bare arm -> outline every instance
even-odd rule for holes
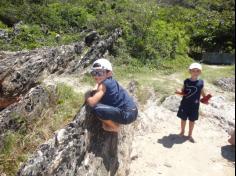
[[[206,90],[203,88],[201,92],[202,97],[206,97],[207,95]]]
[[[104,95],[106,91],[106,88],[104,84],[100,84],[98,87],[97,91],[94,96],[90,97],[86,100],[87,104],[92,107],[96,106],[101,100]]]
[[[181,88],[183,89],[176,89],[176,92],[174,93],[178,94],[182,94],[184,90],[184,87]]]

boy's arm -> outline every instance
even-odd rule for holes
[[[175,93],[179,95],[185,96],[186,95],[184,91],[185,90],[186,80],[185,80],[183,84],[183,85],[182,89],[176,89]]]
[[[176,89],[175,93],[179,95],[185,95],[184,92],[184,87],[180,90],[181,89]]]
[[[201,92],[202,97],[206,97],[207,95],[205,88],[203,88]]]
[[[89,97],[86,101],[89,106],[93,107],[95,106],[100,102],[106,91],[106,88],[104,84],[100,84],[98,88],[96,93],[91,97]]]
[[[178,94],[182,94],[183,93],[183,89],[179,90],[181,89],[176,89],[175,93]]]
[[[203,88],[201,92],[201,95],[204,97],[200,100],[201,102],[201,103],[209,105],[207,104],[209,104],[209,100],[213,97],[212,96],[211,94],[207,94],[205,89]]]

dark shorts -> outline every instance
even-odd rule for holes
[[[189,120],[193,122],[198,120],[199,118],[199,108],[197,107],[188,108],[184,108],[180,107],[178,112],[177,116],[183,120]]]
[[[137,119],[138,113],[138,111],[136,107],[135,107],[132,109],[123,110],[118,108],[106,105],[101,104],[97,104],[93,109],[94,114],[95,114],[102,120],[110,120],[120,124],[129,124],[133,122]]]

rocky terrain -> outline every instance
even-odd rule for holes
[[[215,84],[216,85],[220,87],[224,90],[226,91],[235,92],[235,78],[223,78],[221,79],[216,81]]]
[[[31,112],[35,109],[34,104],[31,105],[33,101],[38,103],[34,103],[40,106],[40,108],[46,107],[38,104],[44,102],[45,103],[48,101],[40,101],[38,96],[31,96],[35,94],[33,93],[28,97],[27,93],[34,92],[34,88],[36,87],[36,91],[38,91],[37,87],[43,79],[51,74],[74,73],[74,72],[81,73],[83,69],[96,59],[102,57],[108,50],[122,33],[120,30],[116,30],[112,35],[104,39],[98,40],[98,37],[94,35],[94,32],[86,37],[85,42],[83,42],[71,45],[57,47],[55,48],[46,48],[30,51],[26,51],[14,53],[1,52],[0,56],[0,84],[1,82],[0,93],[1,96],[0,103],[9,105],[9,103],[5,103],[3,102],[16,97],[20,96],[24,97],[20,103],[21,105],[23,100],[25,106],[20,109],[18,104],[17,107],[19,110],[13,112],[20,114],[26,114],[27,116],[32,114]],[[9,123],[13,123],[11,117],[6,118],[8,111],[12,112],[12,106],[17,106],[13,105],[2,111],[0,116],[1,126],[1,133],[9,128]],[[42,94],[42,92],[46,92],[45,88],[40,88],[41,92],[37,93],[42,97],[43,100],[48,99],[46,95]],[[26,99],[30,99],[30,102],[26,102],[25,103]],[[26,111],[28,113],[23,113]]]
[[[0,122],[1,126],[0,137],[0,147],[3,146],[3,139],[8,130],[16,131],[22,126],[24,118],[28,120],[36,118],[40,118],[42,112],[47,109],[51,103],[55,98],[55,86],[40,86],[41,81],[52,74],[58,75],[65,74],[80,74],[95,60],[102,57],[111,47],[121,34],[121,30],[117,29],[113,34],[103,39],[95,32],[89,33],[84,42],[55,48],[44,48],[39,50],[18,52],[16,53],[2,52],[0,61],[1,99],[2,102],[20,96],[19,101],[12,102],[9,106],[3,108],[0,113]],[[134,131],[133,126],[129,126],[118,135],[106,133],[101,130],[100,125],[95,119],[87,107],[83,107],[79,113],[75,116],[75,120],[62,129],[55,133],[55,137],[39,147],[38,151],[22,166],[17,175],[117,175],[127,175],[129,169],[131,146]],[[130,93],[134,92],[135,87],[135,83],[130,83]]]
[[[167,96],[163,102],[155,95],[151,96],[146,105],[140,105],[140,112],[138,121],[131,125],[122,127],[119,134],[108,133],[103,131],[100,124],[93,115],[88,107],[84,106],[75,115],[74,120],[70,122],[63,128],[56,131],[53,137],[37,147],[36,151],[21,165],[16,175],[21,176],[46,176],[50,175],[61,176],[72,175],[85,176],[156,176],[161,175],[165,176],[178,175],[233,176],[235,164],[235,151],[233,147],[227,145],[228,135],[235,129],[235,103],[232,99],[235,90],[234,79],[223,78],[216,83],[212,92],[214,96],[209,105],[201,107],[201,118],[196,127],[196,144],[191,144],[187,139],[178,137],[179,127],[179,120],[175,117],[182,97],[176,96]],[[81,76],[93,61],[106,55],[112,47],[114,43],[122,33],[118,28],[112,35],[103,37],[94,31],[88,34],[83,42],[52,48],[44,48],[31,51],[13,52],[0,52],[0,100],[2,104],[0,114],[0,150],[3,146],[3,139],[8,131],[18,131],[24,124],[24,120],[29,122],[42,117],[42,112],[48,109],[56,100],[56,82],[64,82],[83,94],[89,87],[80,82],[76,82],[72,75]],[[130,84],[126,87],[135,98],[137,82],[129,80]],[[223,89],[228,94],[220,93]],[[0,173],[0,176],[5,176],[5,173]]]
[[[144,108],[145,110],[140,114],[142,123],[138,127],[139,129],[134,138],[133,145],[132,159],[130,176],[148,176],[153,175],[157,176],[161,175],[164,176],[179,175],[186,176],[191,175],[195,176],[200,175],[210,176],[214,175],[219,176],[235,176],[235,148],[228,145],[229,133],[232,133],[235,128],[235,114],[234,110],[235,104],[234,102],[228,102],[222,97],[218,96],[213,98],[209,106],[202,105],[201,112],[201,118],[197,123],[194,132],[194,136],[196,143],[189,142],[187,138],[181,137],[177,134],[180,132],[180,121],[176,116],[176,111],[181,98],[177,96],[171,96],[165,100],[165,102],[158,107],[155,99],[151,99]]]

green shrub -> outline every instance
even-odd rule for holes
[[[61,3],[57,2],[59,3],[53,3],[46,6],[32,5],[31,9],[36,12],[30,16],[31,17],[25,21],[27,21],[31,23],[38,24],[38,25],[42,24],[46,25],[49,29],[50,30],[58,32],[63,32],[68,31],[70,32],[74,30],[78,31],[79,29],[83,29],[86,25],[88,23],[95,18],[92,15],[88,13],[86,9],[80,6],[77,6],[70,3]]]
[[[177,55],[186,55],[188,48],[189,38],[185,31],[184,32],[184,28],[181,24],[175,23],[176,24],[170,23],[168,23],[164,21],[157,20],[152,23],[152,24],[148,30],[148,32],[147,37],[145,41],[145,46],[146,44],[145,50],[149,56],[147,59],[153,60],[158,59],[158,60],[165,59],[175,59]]]
[[[31,25],[33,26],[26,25],[22,25],[20,28],[20,33],[13,39],[12,44],[19,47],[19,48],[23,48],[32,49],[42,46],[44,35],[41,29],[38,25]]]
[[[0,29],[7,29],[7,27],[4,23],[0,21]]]
[[[137,59],[144,65],[154,65],[158,67],[166,60],[175,59],[189,55],[193,57],[205,51],[228,52],[235,53],[235,15],[234,11],[236,3],[232,0],[219,0],[215,1],[211,0],[201,0],[197,1],[191,0],[176,1],[173,5],[160,5],[154,0],[145,1],[129,0],[119,0],[115,1],[109,0],[101,0],[97,1],[91,0],[70,0],[63,2],[60,0],[38,0],[34,1],[30,0],[22,0],[12,1],[2,0],[0,3],[0,20],[11,26],[16,22],[22,20],[28,27],[23,33],[11,40],[11,42],[7,42],[0,39],[0,49],[8,49],[12,50],[31,49],[43,46],[50,46],[60,44],[66,44],[75,41],[81,31],[88,29],[94,29],[103,35],[110,33],[116,28],[122,28],[124,33],[121,42],[118,44],[120,48],[114,47],[113,54],[123,60],[127,63],[126,59]],[[55,40],[55,35],[50,34],[60,33],[63,37],[58,44]],[[5,28],[7,27],[0,22],[0,28]]]
[[[3,141],[3,147],[0,151],[0,173],[5,173],[10,176],[13,176],[18,170],[18,166],[20,162],[24,162],[26,159],[26,155],[22,153],[22,150],[15,146],[22,146],[23,144],[23,140],[24,136],[20,134],[12,132],[9,132],[5,134]]]

